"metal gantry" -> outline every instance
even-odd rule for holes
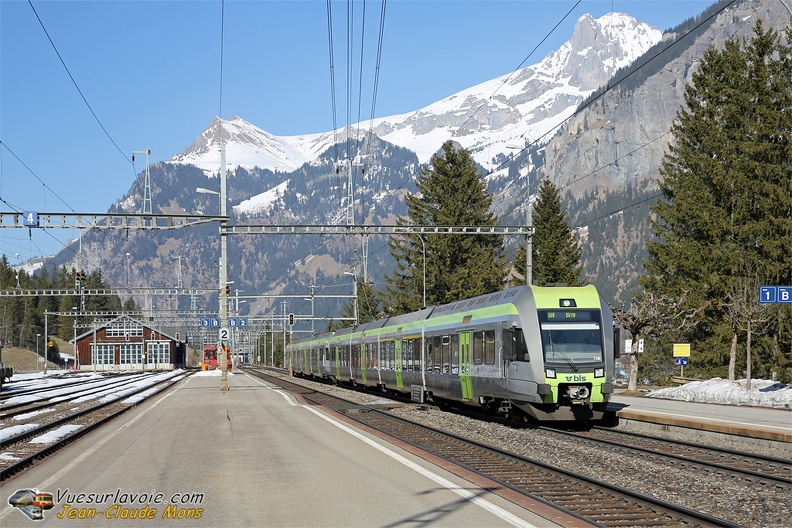
[[[192,295],[213,294],[217,294],[217,289],[213,288],[209,289],[203,288],[184,289],[180,288],[149,288],[143,287],[137,288],[77,289],[18,289],[0,290],[0,297],[28,297],[51,296],[118,296],[134,294],[157,295]]]
[[[78,229],[130,229],[153,230],[169,230],[217,221],[227,221],[228,217],[218,216],[170,214],[166,215],[91,213],[44,213],[38,212],[32,216],[23,212],[0,212],[0,228],[55,228]]]
[[[423,235],[427,234],[450,235],[530,235],[533,231],[533,227],[529,226],[435,226],[407,225],[336,225],[332,224],[324,225],[317,224],[311,225],[291,225],[260,224],[256,225],[232,225],[224,227],[227,234],[243,235],[247,234],[262,235],[281,235],[304,234],[333,235]]]

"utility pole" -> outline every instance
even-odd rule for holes
[[[283,351],[284,363],[288,365],[289,378],[292,374],[292,370],[291,362],[286,363],[286,316],[287,318],[286,311],[286,306],[288,305],[288,301],[284,300],[285,301],[281,301],[283,318],[282,320],[283,330]]]
[[[219,270],[220,277],[219,281],[220,291],[219,299],[220,307],[220,318],[221,332],[228,333],[228,292],[227,269],[227,236],[225,230],[228,221],[224,219],[220,221],[220,240],[221,250]],[[226,179],[227,175],[226,162],[226,147],[225,143],[222,139],[222,122],[220,119],[220,153],[221,157],[220,174],[220,216],[225,218],[227,209],[226,186]],[[229,391],[228,380],[227,355],[224,339],[218,339],[221,364],[221,392]]]
[[[347,166],[348,177],[347,190],[346,221],[347,225],[351,226],[355,225],[354,203],[354,184],[353,169],[359,167],[363,169],[364,165],[361,161],[358,155],[356,158],[349,158],[344,162]],[[364,281],[367,280],[367,268],[368,246],[368,236],[364,234],[361,245],[362,249],[363,269]]]

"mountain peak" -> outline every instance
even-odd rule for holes
[[[303,155],[282,138],[274,136],[237,116],[233,116],[227,120],[222,120],[217,116],[213,116],[211,124],[184,152],[173,157],[171,163],[192,164],[209,173],[218,172],[220,168],[219,137],[226,143],[227,168],[232,171],[236,166],[250,167],[258,167],[275,171],[290,172],[302,166],[306,161]]]

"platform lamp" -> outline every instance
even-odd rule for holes
[[[533,226],[533,204],[529,195],[528,199],[527,226],[530,231],[526,238],[526,263],[525,282],[526,286],[530,286],[532,283],[532,248]],[[506,145],[507,149],[523,151],[528,147],[516,145]],[[515,156],[513,155],[509,161],[513,160]],[[530,190],[530,179],[528,185]]]
[[[219,195],[221,220],[219,229],[220,239],[219,291],[220,333],[228,332],[228,293],[227,266],[227,236],[225,229],[227,225],[226,212],[226,182],[227,178],[226,157],[226,146],[221,138],[220,145],[221,162],[220,167],[220,192],[197,187],[196,192]],[[221,392],[229,391],[228,381],[227,352],[220,334],[218,336],[218,344],[220,355],[219,360],[221,364]]]
[[[38,362],[39,354],[39,341],[41,334],[37,332],[36,337],[36,352],[37,360]],[[43,373],[46,374],[46,358],[43,363]]]

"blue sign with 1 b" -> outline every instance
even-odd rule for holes
[[[689,358],[685,357],[676,357],[675,359],[674,357],[675,363],[675,365],[680,366],[684,366],[688,365]]]
[[[792,303],[792,286],[759,286],[759,302],[763,304]]]

